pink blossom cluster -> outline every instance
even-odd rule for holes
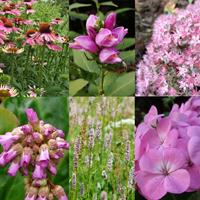
[[[119,27],[115,27],[116,25],[116,13],[112,12],[106,17],[104,21],[101,20],[99,16],[94,15],[90,15],[86,23],[87,35],[83,35],[79,36],[74,39],[74,42],[69,44],[69,47],[77,50],[86,51],[95,54],[97,54],[101,63],[112,64],[122,62],[122,60],[119,56],[119,51],[117,51],[116,46],[122,42],[125,36],[128,32],[128,30],[121,26]]]
[[[137,96],[154,95],[169,95],[173,96],[178,95],[200,95],[200,21],[200,0],[196,0],[194,4],[191,4],[184,10],[178,8],[174,14],[162,14],[155,22],[153,30],[152,40],[147,47],[147,51],[142,60],[137,66]]]
[[[177,194],[200,190],[200,97],[192,97],[185,103],[180,106],[174,105],[168,116],[158,114],[156,107],[152,106],[147,115],[145,115],[144,120],[137,128],[135,142],[135,178],[138,189],[141,194],[149,200],[156,200],[160,199],[168,193]]]
[[[39,199],[48,200],[53,200],[54,196],[61,200],[67,200],[67,196],[61,186],[57,186],[52,183],[49,178],[50,174],[54,176],[57,174],[57,170],[56,166],[60,158],[64,157],[64,152],[69,149],[69,145],[64,139],[64,131],[57,129],[50,124],[46,124],[42,121],[38,119],[36,112],[32,109],[27,109],[26,113],[28,120],[28,124],[16,128],[12,131],[0,136],[0,143],[3,147],[3,151],[0,155],[0,166],[5,166],[10,163],[8,170],[8,175],[12,176],[16,176],[18,171],[24,176],[28,177],[26,183],[26,196],[25,200],[41,200]]]
[[[62,44],[66,42],[65,38],[61,36],[53,30],[53,26],[61,23],[63,21],[60,19],[53,19],[51,23],[37,22],[29,19],[29,15],[30,15],[36,11],[32,8],[33,4],[37,3],[37,0],[25,0],[21,1],[5,0],[0,0],[0,47],[3,47],[5,53],[11,53],[23,53],[22,52],[17,45],[15,39],[21,38],[22,40],[20,46],[20,48],[27,46],[44,46],[54,51],[59,51],[63,50],[59,44]]]

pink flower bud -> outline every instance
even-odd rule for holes
[[[59,199],[57,200],[68,200],[68,199],[65,193],[63,188],[60,186],[58,185],[57,184],[53,190],[53,194]]]
[[[3,147],[4,151],[7,151],[13,143],[15,141],[14,136],[10,133],[5,134],[7,135],[1,135],[0,138],[0,143]]]
[[[41,167],[47,167],[50,159],[49,157],[49,153],[48,146],[45,144],[43,144],[40,148],[40,150],[39,163]]]
[[[68,151],[69,147],[69,143],[67,142],[63,139],[58,137],[59,138],[56,138],[58,148],[60,148],[67,149]]]
[[[26,134],[27,134],[31,133],[32,129],[32,127],[31,126],[27,124],[28,125],[23,125],[21,128],[22,131]]]
[[[99,55],[99,58],[102,63],[110,64],[119,63],[117,62],[122,62],[122,59],[118,56],[119,52],[116,50],[112,48],[106,48],[102,50]]]
[[[33,179],[42,179],[46,178],[46,173],[45,175],[44,167],[43,169],[40,165],[36,164],[35,169],[32,175],[33,177]]]
[[[87,32],[90,37],[94,39],[97,33],[96,30],[98,26],[98,23],[99,17],[98,17],[95,15],[90,15],[87,20],[86,22],[86,26]]]
[[[30,108],[26,110],[26,113],[29,123],[33,124],[37,124],[39,121],[37,115],[37,113],[31,108]]]
[[[25,147],[23,152],[20,164],[22,167],[27,167],[29,165],[31,158],[31,157],[33,153],[32,149],[28,147]]]
[[[48,170],[52,173],[50,174],[56,175],[57,173],[56,165],[52,162],[50,162],[48,166]]]
[[[109,14],[108,14],[104,22],[104,28],[106,28],[112,30],[116,25],[116,17],[117,17],[116,13],[112,12]]]
[[[15,161],[13,161],[10,166],[8,170],[8,175],[12,176],[16,176],[16,174],[18,170],[20,167],[19,161],[17,160]]]
[[[95,43],[91,38],[91,37],[83,35],[77,37],[73,40],[76,42],[72,43],[69,43],[69,47],[73,49],[82,50],[83,50],[93,53],[97,53],[98,49],[97,45]]]
[[[26,200],[36,200],[37,194],[38,194],[38,190],[34,187],[30,187],[27,195],[25,199]]]

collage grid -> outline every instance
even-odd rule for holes
[[[0,0],[0,200],[200,200],[200,60],[200,0],[11,0]]]

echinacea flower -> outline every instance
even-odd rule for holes
[[[35,11],[32,7],[31,5],[26,5],[26,12],[25,10],[26,14],[30,14],[35,13]]]
[[[8,6],[4,6],[2,10],[0,12],[1,15],[5,15],[8,14],[16,16],[20,16],[21,15],[20,10],[14,9],[12,8],[14,7]]]
[[[16,89],[7,85],[0,85],[0,98],[5,97],[13,97],[18,95],[18,93]]]
[[[61,51],[62,49],[61,47],[54,43],[63,43],[63,41],[62,37],[55,33],[51,30],[51,25],[48,23],[41,23],[38,31],[32,30],[28,30],[26,34],[27,38],[25,42],[24,41],[24,45],[27,44],[32,45],[30,46],[35,45],[46,46],[50,49],[56,51]]]
[[[5,53],[10,54],[20,54],[24,52],[24,48],[20,48],[16,47],[16,45],[12,43],[8,43],[3,49],[2,47],[2,51]]]
[[[0,31],[2,31],[7,34],[14,32],[18,32],[21,30],[18,28],[14,27],[14,26],[10,19],[9,19],[5,17],[0,17]]]
[[[13,18],[13,22],[17,25],[19,26],[20,25],[32,25],[33,23],[33,21],[31,20],[27,20],[23,18],[19,17],[15,18]]]

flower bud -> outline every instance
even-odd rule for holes
[[[37,113],[31,108],[30,108],[26,110],[26,114],[29,122],[31,124],[37,124],[39,121],[37,115]]]
[[[111,30],[116,26],[116,16],[117,18],[116,13],[112,12],[109,14],[108,14],[104,22],[104,27]]]
[[[54,195],[59,199],[57,200],[68,200],[68,199],[65,193],[63,188],[61,186],[57,185],[56,185],[54,189],[52,191]]]

